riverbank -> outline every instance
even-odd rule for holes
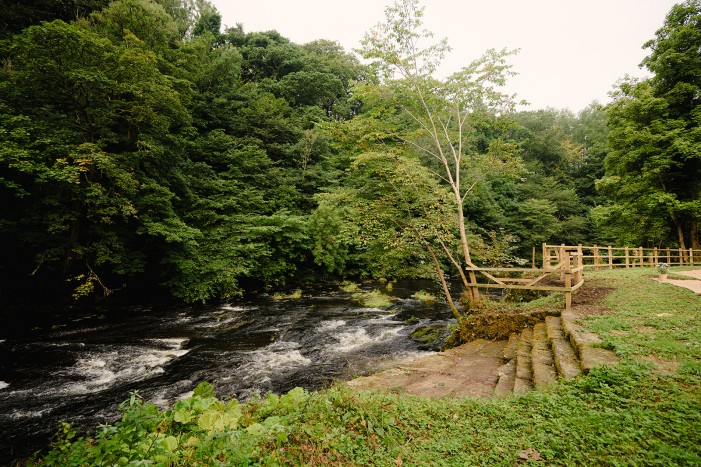
[[[284,465],[430,465],[439,460],[446,465],[508,465],[543,460],[553,465],[647,464],[698,465],[701,461],[701,344],[701,297],[687,290],[653,281],[649,269],[591,272],[587,277],[603,279],[614,289],[600,304],[604,312],[581,320],[584,327],[602,338],[604,346],[612,349],[623,359],[620,365],[596,369],[584,376],[556,384],[549,389],[506,398],[459,398],[429,399],[405,395],[400,388],[390,393],[355,392],[342,383],[311,394],[297,389],[282,397],[272,396],[243,405],[217,401],[205,385],[197,394],[164,412],[134,397],[119,425],[103,428],[93,440],[74,440],[69,427],[53,453],[35,464],[62,465],[127,462],[142,459],[179,465],[243,464]]]

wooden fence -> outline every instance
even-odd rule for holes
[[[665,263],[671,266],[676,265],[682,266],[687,265],[692,266],[701,264],[701,250],[685,249],[626,247],[567,245],[550,245],[543,243],[542,248],[543,267],[548,268],[550,264],[559,263],[561,257],[568,252],[571,253],[575,252],[581,256],[583,265],[588,268],[600,269],[620,267],[654,267],[658,264]]]
[[[572,293],[584,284],[583,265],[581,252],[566,250],[559,251],[557,262],[550,261],[541,268],[492,268],[470,267],[464,268],[470,272],[474,272],[474,278],[468,284],[473,290],[494,288],[505,289],[519,289],[564,292],[565,296],[565,308],[570,310],[572,299]],[[547,277],[557,274],[564,285],[539,285],[541,281]],[[487,278],[487,282],[478,280]]]
[[[599,269],[621,267],[654,267],[658,264],[701,266],[701,250],[687,249],[654,248],[569,245],[550,245],[542,243],[542,268],[535,268],[535,251],[534,251],[532,268],[485,268],[473,266],[464,269],[472,273],[468,286],[475,292],[479,289],[518,289],[563,292],[565,296],[565,309],[571,309],[572,293],[584,284],[584,268]],[[558,276],[562,285],[540,284],[548,276]]]

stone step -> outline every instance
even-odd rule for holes
[[[552,316],[547,316],[545,324],[548,338],[553,354],[553,359],[558,375],[567,379],[578,376],[582,371],[577,357],[574,350],[564,332],[562,326],[562,321],[560,317]]]
[[[533,334],[531,329],[524,329],[520,336],[516,354],[516,374],[513,391],[516,394],[524,393],[533,388],[533,377],[531,355]]]
[[[533,329],[531,355],[533,382],[534,386],[538,389],[542,389],[551,384],[556,380],[557,376],[553,355],[548,338],[545,323],[537,323]]]
[[[514,333],[510,335],[509,340],[504,350],[503,358],[506,360],[511,360],[516,358],[516,354],[520,338],[520,334]]]
[[[498,371],[499,378],[493,394],[499,396],[504,396],[513,393],[516,376],[516,362],[515,358],[510,360],[499,368]]]
[[[619,362],[618,356],[614,352],[598,346],[603,342],[597,335],[585,331],[581,326],[577,324],[577,318],[571,310],[564,310],[561,315],[563,331],[568,337],[580,361],[581,369],[586,373],[595,367],[610,364],[615,364]]]

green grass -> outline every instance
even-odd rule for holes
[[[418,300],[428,303],[431,303],[436,301],[436,296],[433,294],[424,290],[420,290],[412,295],[411,297]]]
[[[384,308],[389,307],[392,303],[392,298],[379,290],[376,289],[370,292],[359,292],[352,295],[353,299],[360,303],[362,306],[370,308]]]
[[[352,293],[356,292],[360,289],[359,288],[358,284],[348,281],[346,281],[341,283],[339,287],[341,291],[348,293]]]
[[[277,292],[273,294],[273,300],[287,300],[300,299],[302,296],[302,291],[301,289],[297,289],[287,294],[281,292]]]
[[[69,427],[49,455],[34,462],[39,465],[147,465],[141,460],[152,460],[161,465],[341,465],[415,466],[434,465],[458,466],[469,465],[512,466],[520,462],[542,465],[701,465],[701,354],[698,323],[701,317],[701,296],[653,281],[639,270],[588,273],[587,278],[602,278],[615,289],[606,299],[610,313],[585,319],[585,327],[597,333],[624,358],[620,365],[596,369],[589,374],[554,386],[550,389],[502,399],[479,399],[457,398],[436,400],[407,396],[398,391],[390,394],[351,391],[342,383],[327,389],[310,393],[297,389],[284,396],[271,396],[242,405],[217,401],[206,384],[191,398],[177,403],[165,412],[134,397],[125,406],[124,419],[113,427],[102,427],[94,437],[77,439]]]
[[[585,321],[588,328],[599,334],[607,345],[622,356],[644,357],[648,360],[657,359],[678,364],[701,364],[701,296],[686,289],[668,284],[662,284],[652,280],[653,275],[647,269],[630,269],[615,271],[601,271],[589,274],[589,277],[601,278],[616,289],[605,298],[605,305],[615,311],[608,315],[590,317]]]

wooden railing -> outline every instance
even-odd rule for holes
[[[662,262],[671,265],[701,265],[701,250],[660,248],[565,245],[550,245],[542,243],[543,268],[510,268],[466,267],[466,271],[475,273],[469,276],[475,278],[468,281],[468,286],[475,291],[479,289],[519,289],[564,292],[565,298],[565,309],[571,309],[572,293],[584,284],[584,268],[599,269],[621,267],[654,267]],[[540,284],[547,276],[559,276],[559,280],[563,285]],[[535,253],[532,263],[535,267]]]
[[[575,252],[581,255],[583,265],[588,268],[600,269],[620,267],[654,267],[658,264],[665,263],[671,266],[676,265],[682,266],[687,265],[692,266],[701,264],[701,250],[697,249],[646,248],[640,247],[625,247],[569,245],[550,245],[543,243],[542,248],[543,267],[547,268],[552,263],[558,263],[560,257],[567,252]]]
[[[468,283],[472,289],[488,289],[492,288],[507,289],[537,290],[546,291],[565,292],[565,308],[570,310],[572,299],[572,293],[582,286],[584,282],[582,254],[565,249],[561,251],[555,264],[551,261],[542,268],[493,268],[471,267],[465,269],[474,273],[475,279]],[[564,285],[538,285],[542,280],[551,275],[558,275]],[[478,280],[486,278],[487,282]]]

